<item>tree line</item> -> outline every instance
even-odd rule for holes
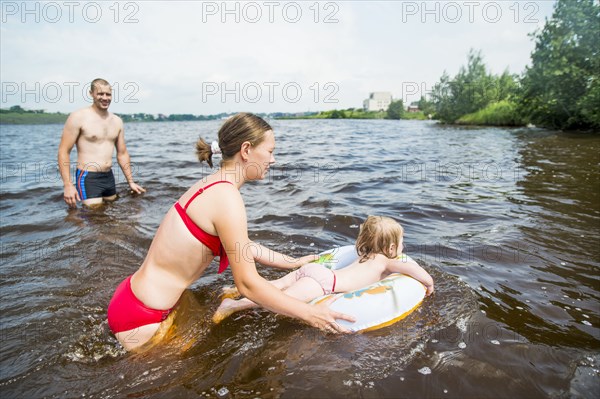
[[[7,109],[0,109],[0,124],[34,124],[65,123],[69,115],[58,112],[54,113],[49,113],[42,109],[32,110],[25,109],[18,105],[14,105]],[[222,113],[210,115],[176,114],[165,115],[161,114],[154,116],[153,114],[141,113],[128,114],[118,113],[114,113],[118,116],[125,122],[142,122],[201,121],[216,120],[226,118],[234,113]]]
[[[445,71],[432,90],[430,101],[422,99],[424,106],[433,106],[435,118],[445,123],[476,123],[498,125],[522,125],[531,123],[537,126],[559,129],[600,129],[600,47],[598,43],[600,36],[600,5],[592,0],[557,0],[552,16],[541,30],[534,33],[535,48],[531,56],[531,63],[521,75],[512,74],[507,70],[500,75],[489,73],[480,51],[471,50],[467,57],[467,65],[461,67],[457,75],[451,78]]]

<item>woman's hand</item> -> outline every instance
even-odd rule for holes
[[[325,332],[336,333],[350,333],[351,331],[343,327],[337,323],[336,319],[344,320],[354,323],[356,320],[351,316],[331,310],[329,306],[337,298],[333,297],[312,306],[312,313],[306,321],[314,327],[316,327]]]

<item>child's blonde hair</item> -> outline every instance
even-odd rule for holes
[[[365,222],[361,225],[358,237],[356,241],[356,247],[361,263],[367,260],[372,254],[383,254],[389,258],[393,258],[396,254],[390,252],[390,246],[393,244],[397,246],[403,234],[403,228],[399,223],[389,217],[377,216],[368,216]],[[403,248],[397,248],[398,255]]]

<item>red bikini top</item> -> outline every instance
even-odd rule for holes
[[[214,256],[220,256],[218,273],[222,273],[227,267],[229,263],[228,260],[227,255],[222,245],[220,238],[217,236],[207,233],[195,224],[187,214],[187,208],[192,201],[206,190],[212,186],[221,183],[227,183],[232,184],[231,182],[225,181],[217,181],[199,189],[188,201],[182,209],[181,205],[177,201],[174,205],[182,220],[192,235],[210,249]]]

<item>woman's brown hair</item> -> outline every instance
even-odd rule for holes
[[[260,117],[250,113],[239,113],[226,120],[218,132],[218,142],[222,155],[223,162],[232,158],[241,149],[241,145],[245,142],[250,142],[254,147],[263,141],[265,133],[273,128]],[[200,162],[206,161],[212,169],[213,166],[212,159],[213,152],[210,145],[200,137],[196,144],[196,153]]]

